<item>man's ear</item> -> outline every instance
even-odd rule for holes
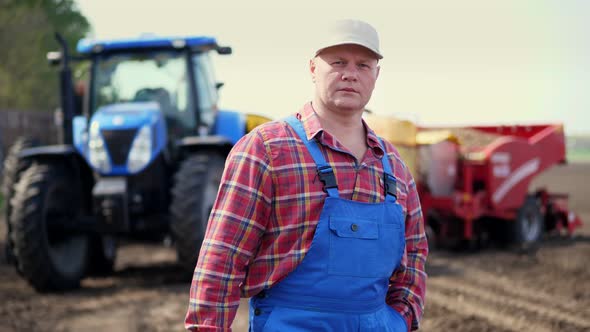
[[[309,66],[311,77],[313,82],[315,82],[316,73],[315,72],[316,69],[315,58],[311,58],[309,62]]]
[[[376,68],[376,80],[379,76],[380,70],[380,66],[378,65]]]

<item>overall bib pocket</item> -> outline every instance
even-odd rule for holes
[[[329,220],[329,254],[328,273],[334,275],[360,277],[368,277],[388,278],[399,263],[399,254],[403,249],[403,241],[400,241],[400,235],[403,231],[399,224],[379,223],[373,220],[361,219],[349,217],[332,216]]]

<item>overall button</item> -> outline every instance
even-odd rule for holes
[[[255,316],[259,316],[262,312],[263,311],[259,308],[257,308],[254,310],[254,314]]]
[[[358,229],[358,225],[353,223],[351,226],[351,230],[354,232],[356,232]]]

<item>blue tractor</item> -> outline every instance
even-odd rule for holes
[[[170,235],[176,247],[179,264],[189,273],[194,269],[227,154],[235,142],[254,126],[268,119],[217,109],[218,91],[222,83],[215,81],[210,53],[231,54],[231,48],[218,46],[215,38],[200,36],[163,38],[153,36],[120,40],[81,40],[77,47],[78,55],[70,55],[65,41],[57,35],[62,51],[48,53],[49,62],[60,65],[61,105],[63,117],[62,144],[21,149],[18,158],[22,169],[10,180],[11,196],[5,199],[10,202],[9,229],[9,248],[19,272],[37,291],[75,289],[84,276],[112,272],[118,239],[155,239]],[[90,65],[88,84],[81,98],[74,91],[70,63],[76,61],[88,61]]]

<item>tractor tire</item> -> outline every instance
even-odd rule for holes
[[[89,256],[88,261],[89,263],[87,271],[87,276],[107,276],[112,274],[114,270],[114,266],[116,258],[117,246],[116,237],[109,235],[94,234],[90,236],[89,250],[88,253]]]
[[[14,186],[18,181],[21,173],[31,165],[31,160],[19,160],[18,157],[21,151],[39,145],[36,141],[30,138],[24,137],[19,137],[10,148],[8,153],[4,159],[2,177],[1,191],[3,198],[4,212],[4,219],[6,223],[6,241],[4,249],[5,256],[7,263],[14,263],[13,246],[11,239],[11,227],[8,221],[12,212],[11,202],[14,192]]]
[[[518,249],[528,251],[536,248],[544,233],[544,217],[541,208],[540,201],[533,195],[528,195],[518,212],[516,220],[512,224],[512,229],[511,233],[512,237],[512,242]]]
[[[63,224],[73,222],[80,216],[82,203],[78,200],[83,197],[78,179],[72,176],[67,167],[59,163],[43,163],[35,162],[24,172],[15,187],[12,212],[9,222],[12,228],[12,238],[16,263],[24,278],[38,291],[57,291],[77,288],[87,268],[89,240],[87,235],[71,232]]]
[[[187,274],[194,271],[199,253],[205,234],[210,213],[214,203],[219,186],[224,165],[224,158],[217,154],[196,154],[183,161],[178,171],[174,177],[174,185],[172,191],[172,195],[170,228],[176,247],[178,263]]]

